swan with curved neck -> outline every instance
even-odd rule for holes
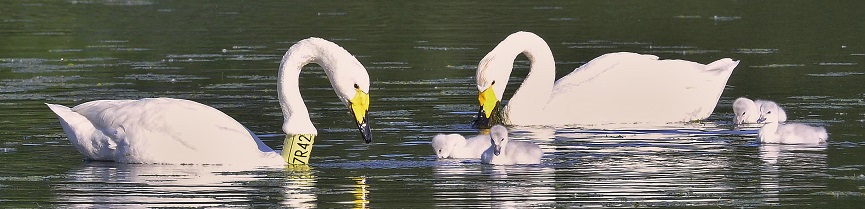
[[[46,104],[58,117],[64,130],[73,146],[89,160],[113,161],[131,163],[205,164],[263,164],[276,165],[308,163],[313,141],[318,132],[310,120],[306,106],[301,98],[298,81],[301,68],[310,63],[316,63],[323,67],[338,97],[349,109],[352,118],[366,143],[372,142],[366,114],[369,106],[369,77],[366,70],[359,61],[344,49],[333,43],[319,38],[308,38],[298,42],[287,51],[280,64],[278,83],[279,102],[284,116],[283,131],[287,134],[284,149],[281,153],[273,150],[262,142],[257,136],[231,117],[214,108],[189,100],[166,98],[149,98],[137,100],[100,100],[84,103],[71,108],[60,105]]]
[[[606,54],[592,60],[559,80],[555,80],[555,62],[550,48],[542,38],[530,32],[517,32],[504,39],[480,61],[476,74],[480,107],[474,126],[479,127],[491,127],[491,120],[512,125],[549,125],[631,123],[664,123],[693,121],[707,118],[713,111],[727,80],[738,62],[725,58],[706,65],[682,60],[659,60],[657,56],[623,52]],[[523,53],[531,63],[529,72],[519,88],[502,109],[501,101],[509,80],[515,58]]]

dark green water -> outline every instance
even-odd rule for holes
[[[554,207],[713,206],[742,207],[776,206],[837,208],[861,206],[865,184],[865,130],[865,71],[861,64],[865,62],[865,5],[858,1],[807,2],[771,1],[580,1],[557,2],[517,1],[473,2],[451,1],[275,1],[37,1],[15,0],[0,3],[0,181],[0,207],[62,207],[77,206],[158,207],[241,206],[330,207],[490,207],[499,208]],[[666,59],[685,59],[705,63],[725,57],[743,61],[733,74],[712,117],[702,123],[649,128],[512,127],[512,138],[539,143],[546,152],[542,164],[534,166],[484,166],[472,160],[436,160],[428,143],[434,133],[477,134],[469,125],[476,107],[475,69],[479,60],[507,35],[520,30],[536,32],[549,43],[556,57],[558,78],[604,52],[628,51],[655,54]],[[311,166],[305,168],[244,170],[213,166],[133,165],[84,161],[67,140],[57,120],[43,102],[73,105],[97,99],[134,99],[148,97],[173,97],[193,100],[216,107],[246,125],[276,149],[281,143],[281,113],[276,98],[276,73],[281,56],[294,42],[312,36],[330,39],[355,54],[366,67],[372,80],[371,113],[375,142],[363,144],[321,70],[313,66],[302,72],[301,90],[319,132]],[[791,121],[827,126],[831,141],[824,147],[756,144],[756,127],[735,130],[730,124],[732,99],[742,96],[775,100],[785,107]],[[513,77],[526,75],[525,59],[519,57]]]

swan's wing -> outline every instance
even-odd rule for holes
[[[811,126],[806,124],[794,123],[789,123],[778,126],[777,134],[783,138],[781,140],[786,144],[816,144],[825,143],[828,138],[828,135],[824,127],[819,127]]]
[[[551,98],[547,106],[551,111],[558,112],[569,109],[578,109],[586,113],[579,116],[584,121],[619,122],[671,122],[701,119],[711,114],[730,74],[738,62],[726,58],[707,65],[681,60],[658,60],[657,56],[622,52],[602,55],[577,69],[568,75],[556,81]]]
[[[610,71],[622,70],[621,68],[617,68],[620,64],[630,62],[639,62],[654,61],[660,59],[656,56],[652,55],[643,55],[635,53],[625,52],[619,52],[617,53],[611,53],[602,55],[588,62],[567,75],[556,81],[554,85],[554,94],[558,91],[566,91],[570,89],[575,88],[596,78]]]
[[[258,136],[254,134],[251,130],[247,129],[247,131],[249,134],[254,140],[260,152],[275,152],[275,150],[274,150],[264,143]]]
[[[202,163],[231,162],[254,156],[260,156],[259,143],[249,131],[233,119],[220,111],[202,104],[187,100],[164,98],[151,98],[139,100],[104,100],[85,103],[74,107],[73,111],[77,112],[89,119],[95,127],[117,142],[120,157],[119,161],[147,163]]]
[[[474,136],[466,139],[466,148],[468,152],[474,158],[479,158],[483,153],[485,151],[491,147],[492,143],[489,134],[482,134],[480,135]]]

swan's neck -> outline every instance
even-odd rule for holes
[[[277,84],[280,105],[282,109],[284,117],[283,131],[287,134],[317,134],[317,130],[311,122],[308,110],[301,96],[299,88],[299,78],[302,67],[310,63],[316,63],[322,67],[330,80],[333,87],[344,103],[347,102],[345,86],[339,86],[344,84],[334,81],[347,76],[339,77],[339,71],[335,70],[336,66],[340,65],[339,61],[357,61],[353,56],[336,45],[321,39],[311,38],[299,42],[290,48],[284,56],[280,65],[279,75]]]
[[[555,79],[555,65],[553,56],[550,48],[544,40],[536,36],[529,36],[510,43],[512,51],[508,52],[513,55],[510,60],[514,60],[518,54],[524,54],[530,62],[530,68],[529,72],[521,85],[510,99],[504,110],[508,117],[511,121],[520,120],[526,120],[530,118],[542,118],[537,114],[541,114],[544,108],[551,96]]]

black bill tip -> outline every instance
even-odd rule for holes
[[[480,107],[478,112],[473,122],[472,121],[472,126],[473,128],[482,129],[490,128],[491,126],[490,122],[490,118],[486,117],[486,115],[483,107]]]

